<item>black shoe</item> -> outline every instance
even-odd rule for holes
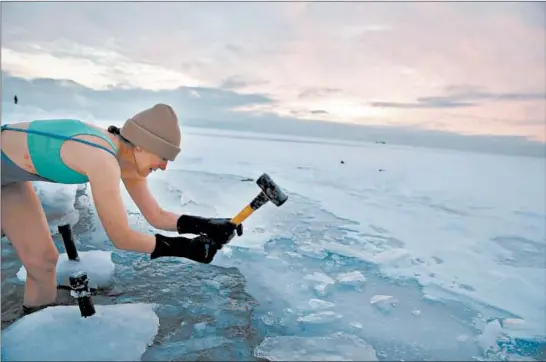
[[[46,308],[52,306],[57,305],[54,303],[50,303],[48,304],[44,304],[46,305],[28,307],[24,305],[22,307],[22,317],[26,316],[27,315],[38,311]]]

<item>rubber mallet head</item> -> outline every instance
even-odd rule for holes
[[[269,201],[271,201],[274,205],[279,206],[283,205],[287,201],[288,197],[272,179],[270,176],[265,173],[258,178],[256,183],[262,190],[255,198],[231,220],[237,225],[241,223],[255,211]]]

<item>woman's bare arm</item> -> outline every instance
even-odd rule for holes
[[[147,182],[145,178],[132,178],[130,179],[123,179],[124,184],[128,192],[147,221],[155,228],[168,231],[177,231],[177,220],[181,216],[162,209],[150,191]]]
[[[94,159],[95,162],[86,162],[86,169],[90,184],[95,205],[100,219],[108,236],[116,247],[120,249],[145,253],[150,253],[154,250],[156,243],[155,236],[146,234],[132,230],[129,226],[128,219],[121,195],[120,186],[120,177],[121,173],[117,160],[107,154],[99,155],[102,160]]]

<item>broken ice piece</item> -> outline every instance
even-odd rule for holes
[[[335,304],[330,302],[319,299],[315,299],[313,298],[309,300],[308,303],[311,308],[315,310],[322,310],[332,308]]]
[[[515,318],[507,318],[500,320],[500,323],[502,327],[502,328],[510,330],[518,330],[525,329],[526,325],[525,321],[523,319]]]
[[[397,300],[391,296],[387,295],[374,295],[370,300],[370,304],[374,305],[376,308],[383,312],[389,312],[392,308],[396,306],[397,302]]]
[[[319,296],[325,296],[328,294],[329,288],[332,285],[330,284],[318,284],[313,287],[313,288]]]
[[[387,301],[393,299],[393,297],[388,295],[373,295],[370,300],[370,304],[376,304],[383,301]]]
[[[309,275],[304,276],[304,280],[308,280],[321,283],[327,284],[331,284],[335,283],[335,280],[323,273],[318,272],[314,272],[311,274],[307,274]]]
[[[222,250],[223,250],[223,253],[226,257],[231,258],[233,253],[231,247],[227,245],[225,245]]]
[[[478,343],[484,354],[485,354],[491,351],[493,352],[498,350],[497,342],[502,335],[502,329],[501,325],[499,321],[495,319],[487,323],[482,333],[476,338]]]
[[[343,273],[339,274],[336,279],[337,279],[337,281],[343,284],[353,285],[357,285],[365,282],[367,279],[361,272],[357,271],[352,271],[354,272]]]
[[[363,325],[361,323],[357,322],[350,322],[350,325],[356,328],[362,329],[363,327]]]
[[[324,312],[319,312],[306,315],[307,316],[298,317],[298,322],[317,323],[329,323],[334,321],[341,317],[341,315],[334,313],[336,312],[330,311],[322,311]]]

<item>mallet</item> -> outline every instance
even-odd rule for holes
[[[264,173],[257,179],[256,183],[262,190],[253,200],[234,217],[231,221],[237,225],[239,225],[255,211],[269,201],[278,207],[284,204],[288,198],[288,197],[272,179],[268,174]]]

